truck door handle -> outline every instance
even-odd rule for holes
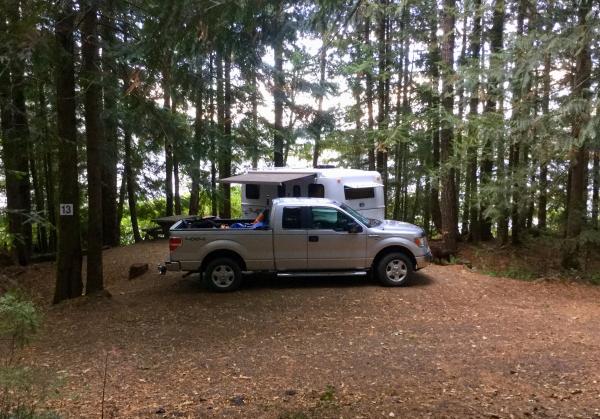
[[[319,236],[309,236],[308,238],[309,242],[318,242],[319,240]]]

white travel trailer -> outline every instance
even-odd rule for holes
[[[264,209],[269,206],[272,199],[283,197],[308,197],[327,198],[342,202],[370,218],[385,219],[384,193],[381,176],[378,172],[353,169],[329,168],[317,168],[306,169],[278,168],[256,170],[251,170],[244,174],[221,179],[220,183],[233,183],[242,184],[242,213],[244,218],[254,218]]]

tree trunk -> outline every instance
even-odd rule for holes
[[[457,208],[456,201],[455,171],[451,164],[451,159],[453,151],[453,127],[448,118],[443,118],[440,134],[441,172],[442,197],[441,202],[442,224],[442,235],[446,251],[453,253],[457,248],[457,219],[456,212]],[[444,73],[442,79],[442,107],[447,115],[452,115],[454,102],[452,77],[454,73],[453,66],[455,15],[455,0],[443,0],[442,24],[443,37],[441,57],[444,68]]]
[[[259,88],[257,82],[257,68],[253,63],[253,67],[251,71],[251,81],[252,91],[251,95],[252,123],[252,127],[253,131],[252,133],[251,160],[253,168],[257,168],[260,154],[259,146],[260,144],[259,140],[258,123],[258,102]]]
[[[273,77],[274,85],[273,93],[274,101],[274,163],[275,167],[280,167],[284,166],[284,148],[283,125],[284,83],[285,83],[283,71],[283,54],[284,50],[283,45],[283,6],[282,2],[278,2],[277,6],[277,26],[279,30],[275,38],[273,47],[274,53],[274,69],[275,73]]]
[[[25,91],[24,66],[22,59],[22,51],[9,50],[6,54],[9,60],[8,65],[0,71],[0,101],[2,125],[2,144],[6,186],[6,191],[8,230],[12,237],[13,250],[14,258],[22,265],[26,265],[31,255],[32,237],[31,224],[29,220],[31,209],[28,151],[29,145],[29,130],[27,120],[25,101]],[[21,23],[18,2],[12,2],[8,8],[8,26],[4,17],[0,25],[0,31],[5,39],[15,36],[15,28]],[[18,45],[22,44],[20,39],[12,39]]]
[[[209,140],[209,157],[211,162],[210,165],[210,183],[211,205],[211,215],[216,216],[218,212],[216,184],[216,145],[214,137],[215,129],[215,123],[214,119],[215,115],[215,90],[213,86],[214,84],[214,57],[211,53],[210,57],[209,68],[209,78],[210,82],[209,93],[209,121],[211,134]]]
[[[504,0],[495,0],[492,19],[492,27],[489,35],[490,39],[490,67],[497,68],[502,65],[502,60],[499,56],[503,48],[504,18],[505,20],[505,4]],[[481,178],[480,183],[481,187],[486,187],[490,182],[492,178],[493,165],[492,144],[491,139],[484,138],[481,167]],[[497,111],[496,107],[499,101],[501,101],[502,89],[501,82],[493,73],[489,75],[488,86],[488,97],[485,107],[484,112],[489,115]],[[492,223],[489,217],[485,215],[488,205],[488,200],[481,198],[479,218],[480,226],[480,236],[482,240],[488,240],[492,239]],[[507,214],[505,212],[498,222],[498,235],[503,243],[507,240],[508,232],[508,227]],[[504,146],[498,143],[498,175],[498,179],[503,179],[505,175],[504,162]],[[499,142],[503,144],[503,139],[500,137]],[[499,123],[503,123],[502,118]]]
[[[577,49],[573,88],[571,98],[585,103],[585,107],[572,116],[571,136],[574,142],[570,152],[570,169],[571,179],[569,187],[570,193],[567,208],[566,237],[572,241],[573,245],[567,246],[563,254],[562,265],[567,268],[579,268],[579,262],[577,257],[579,252],[579,245],[576,240],[581,232],[587,210],[585,197],[586,187],[587,149],[585,142],[581,145],[579,139],[582,130],[589,120],[590,116],[589,102],[590,94],[589,90],[591,83],[590,79],[592,66],[590,50],[590,29],[587,23],[587,18],[591,8],[592,0],[581,0],[578,11],[578,27],[583,35]]]
[[[478,137],[475,127],[479,104],[479,83],[478,81],[479,73],[482,27],[481,23],[482,15],[482,7],[481,0],[475,0],[474,5],[475,11],[473,25],[473,29],[470,42],[471,58],[473,64],[477,63],[479,69],[475,74],[475,79],[469,102],[469,113],[471,121],[470,128],[470,137],[473,142],[468,149],[467,164],[467,176],[469,180],[470,191],[469,216],[469,237],[472,242],[479,242],[481,239],[481,223],[479,219],[479,215],[477,173],[477,154],[478,142],[474,139]]]
[[[600,152],[596,151],[593,156],[592,181],[592,226],[597,230],[599,226],[600,195],[599,196],[600,183]]]
[[[126,127],[124,130],[124,176],[126,180],[126,185],[130,218],[134,240],[136,243],[142,240],[139,229],[137,214],[137,203],[136,194],[137,184],[135,174],[132,165],[132,140],[131,131]]]
[[[173,170],[174,192],[174,210],[176,215],[182,215],[182,208],[180,192],[179,165],[179,157],[180,151],[177,137],[174,137],[172,141],[172,158]],[[171,108],[171,112],[174,116],[177,112],[177,105],[176,98],[172,97]]]
[[[34,190],[35,204],[35,211],[42,217],[47,217],[46,203],[45,199],[43,178],[44,172],[44,155],[43,148],[48,147],[47,128],[47,119],[46,102],[44,90],[44,82],[40,81],[37,87],[37,118],[41,128],[36,135],[36,144],[32,144],[32,149],[29,155],[31,175]],[[37,251],[45,254],[48,250],[47,229],[43,223],[37,223]]]
[[[386,8],[387,4],[387,0],[380,0],[381,9],[382,8],[377,30],[378,34],[378,67],[379,71],[377,88],[378,102],[378,109],[377,124],[379,132],[376,153],[376,169],[381,175],[384,187],[384,205],[387,205],[388,176],[387,165],[387,146],[384,139],[387,138],[387,115],[386,113],[388,98],[386,94],[387,65],[386,46],[386,33],[387,13]]]
[[[368,169],[372,171],[375,170],[375,149],[373,143],[372,135],[374,126],[373,105],[373,87],[372,72],[370,68],[366,70],[365,80],[366,86],[366,98],[368,122],[368,130],[367,134],[368,142],[368,146],[367,150],[368,156]],[[364,41],[369,58],[371,57],[370,45],[370,34],[371,30],[370,23],[370,17],[365,18],[364,31]]]
[[[173,191],[173,148],[171,139],[166,134],[164,139],[165,159],[165,182],[166,204],[166,216],[172,216],[174,212]],[[170,112],[171,110],[171,104],[170,71],[166,68],[163,73],[162,87],[163,91],[163,110]]]
[[[224,141],[221,158],[219,160],[219,174],[222,178],[231,176],[232,148],[232,123],[231,110],[232,104],[231,81],[231,50],[228,49],[224,58],[224,118],[223,125]],[[223,216],[226,218],[231,218],[231,186],[228,182],[227,184],[221,184],[223,200]]]
[[[118,73],[116,64],[113,57],[115,46],[114,26],[111,21],[115,13],[114,0],[103,1],[100,25],[101,35],[103,39],[102,50],[102,75],[103,81],[102,86],[104,102],[104,121],[105,133],[104,146],[101,151],[102,171],[102,234],[104,245],[118,246],[120,242],[120,226],[117,219],[117,174],[118,152],[118,119],[119,111],[117,107],[118,99]]]
[[[80,8],[84,13],[82,28],[82,78],[83,84],[80,89],[84,92],[84,106],[86,137],[87,174],[88,190],[87,263],[86,294],[96,293],[103,290],[102,241],[103,228],[102,205],[102,157],[101,152],[103,148],[104,128],[101,118],[102,111],[101,106],[102,91],[101,90],[98,53],[97,20],[98,5],[96,0],[81,1]]]
[[[317,97],[317,113],[316,118],[318,118],[318,123],[316,128],[315,143],[313,154],[313,167],[317,167],[320,153],[320,145],[322,128],[323,114],[323,103],[325,84],[326,56],[326,44],[324,39],[319,56],[319,67],[320,73],[319,86],[320,90]]]
[[[203,93],[204,87],[202,75],[198,74],[199,81],[196,88],[195,105],[194,138],[194,143],[191,152],[192,152],[191,185],[189,211],[189,215],[197,215],[199,212],[200,200],[200,162],[201,160],[200,151],[203,145],[204,130],[203,111]]]
[[[437,35],[438,26],[437,21],[437,8],[434,8],[431,19],[429,60],[429,75],[431,79],[431,94],[430,103],[431,113],[432,167],[435,174],[439,174],[440,162],[440,100],[438,88],[440,78],[439,65],[441,60],[438,40]],[[434,177],[431,181],[430,208],[431,216],[434,226],[438,232],[442,232],[442,219],[439,195],[439,177]]]
[[[57,14],[55,33],[58,47],[56,51],[56,86],[57,136],[59,141],[58,168],[59,177],[58,200],[63,210],[58,220],[58,239],[56,286],[53,302],[57,303],[65,299],[79,297],[82,293],[82,282],[81,273],[82,261],[80,237],[78,169],[77,164],[77,129],[75,93],[74,62],[74,30],[75,16],[72,0],[67,0],[60,3]]]
[[[544,230],[547,226],[547,212],[548,168],[548,163],[546,155],[542,155],[540,164],[539,187],[538,212],[538,227]],[[544,71],[542,79],[543,86],[542,111],[545,117],[548,117],[549,113],[550,93],[550,88],[551,78],[550,74],[551,70],[551,56],[549,53],[544,56]]]

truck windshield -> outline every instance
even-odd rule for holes
[[[341,202],[340,206],[342,209],[351,215],[359,221],[364,224],[368,227],[373,227],[378,225],[381,224],[381,220],[371,219],[366,217],[347,205]]]

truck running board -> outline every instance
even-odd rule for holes
[[[363,276],[367,275],[367,271],[321,271],[323,272],[313,271],[309,272],[303,271],[298,272],[283,272],[277,273],[277,277],[321,277],[325,276],[329,277],[346,276]]]

